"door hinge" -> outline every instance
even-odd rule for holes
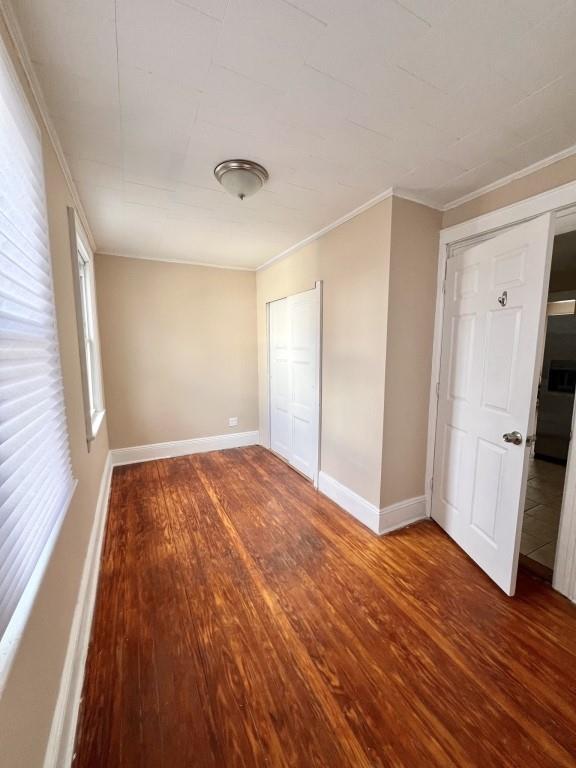
[[[437,400],[439,399],[440,387],[440,383],[439,380],[436,384],[436,396]]]

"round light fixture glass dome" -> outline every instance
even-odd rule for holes
[[[253,195],[261,189],[269,177],[267,170],[262,166],[255,162],[247,160],[236,159],[225,161],[216,166],[214,170],[214,175],[219,182],[229,193],[242,200]]]

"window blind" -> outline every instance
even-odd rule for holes
[[[29,583],[37,576],[37,566],[46,559],[46,549],[54,539],[65,512],[73,488],[54,304],[40,132],[16,77],[6,51],[0,43],[0,639],[4,636]]]

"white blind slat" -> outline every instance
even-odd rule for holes
[[[41,475],[42,480],[23,500],[16,514],[7,520],[10,524],[1,527],[2,535],[2,541],[0,545],[0,595],[2,591],[2,583],[6,581],[6,577],[14,563],[11,553],[19,549],[21,542],[33,540],[44,519],[44,514],[50,513],[51,504],[59,491],[58,474],[52,476],[53,468],[49,464]]]
[[[62,487],[61,482],[58,486],[51,487],[41,503],[34,506],[30,510],[33,523],[16,539],[12,552],[9,552],[4,562],[12,564],[0,576],[0,593],[7,604],[15,607],[22,590],[25,586],[37,560],[41,553],[46,539],[53,527],[53,518],[55,509],[62,505]],[[9,557],[13,553],[24,549],[35,555],[26,559]]]
[[[47,447],[42,447],[30,453],[11,476],[0,488],[0,503],[2,506],[2,517],[0,517],[0,528],[5,524],[10,515],[14,514],[17,506],[27,491],[27,487],[22,481],[26,474],[33,471],[39,460],[44,464],[48,465]],[[67,448],[66,434],[58,437],[50,447],[50,449],[53,453],[60,460],[61,455],[65,455]]]
[[[22,497],[20,503],[15,507],[13,515],[9,516],[0,528],[2,535],[2,541],[0,545],[0,586],[9,567],[11,559],[10,552],[18,548],[17,542],[25,538],[30,539],[34,537],[42,521],[39,516],[50,510],[50,499],[60,493],[62,474],[54,469],[54,464],[48,463],[39,477],[39,482]]]
[[[18,253],[18,258],[26,263],[27,268],[36,270],[36,274],[43,274],[48,279],[50,275],[50,265],[46,262],[49,255],[48,250],[44,241],[47,240],[47,233],[41,233],[42,238],[36,236],[34,232],[29,229],[24,234],[23,230],[28,223],[23,221],[8,217],[0,207],[0,229],[3,240],[7,241],[7,252],[14,248]]]
[[[2,262],[0,266],[2,273],[19,278],[21,282],[25,282],[28,286],[28,290],[33,291],[43,290],[43,295],[47,298],[51,296],[51,284],[49,276],[28,263],[25,259],[21,257],[21,249],[12,242],[9,238],[5,237],[0,226],[0,251],[3,257]]]
[[[15,425],[14,421],[10,422],[12,429],[7,428],[5,434],[0,434],[0,465],[4,469],[4,464],[8,464],[13,458],[17,461],[16,452],[27,447],[37,439],[37,435],[41,435],[48,440],[56,431],[64,413],[64,406],[60,404],[54,404],[49,412],[23,420],[21,429],[14,429]]]
[[[45,196],[41,135],[14,73],[5,50],[0,43],[0,641],[52,534],[61,522],[73,484],[69,450],[55,312]]]
[[[34,470],[36,457],[34,450],[34,442],[29,440],[18,447],[14,455],[6,461],[1,463],[9,476],[0,487],[1,506],[0,511],[0,521],[6,520],[12,509],[10,500],[15,490],[19,488],[22,493],[28,488],[23,482],[21,489],[18,484],[22,483],[22,478]],[[41,457],[52,450],[59,455],[61,443],[64,443],[67,450],[67,436],[65,432],[57,435],[50,435],[51,428],[51,424],[45,424],[41,438],[46,442],[39,453]],[[46,463],[49,457],[45,458]]]

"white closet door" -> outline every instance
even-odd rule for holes
[[[292,449],[290,396],[291,390],[290,355],[290,330],[287,298],[270,303],[269,308],[270,360],[270,428],[271,450],[290,461]]]
[[[317,476],[318,460],[319,403],[320,307],[320,287],[313,290],[294,295],[270,304],[270,411],[271,449],[283,457],[297,470],[314,481]]]
[[[537,384],[541,361],[545,306],[546,278],[551,256],[553,229],[551,218],[548,214],[510,230],[450,258],[447,266],[438,415],[436,435],[432,517],[507,594],[514,594],[523,508],[528,453],[526,439],[532,427]]]

